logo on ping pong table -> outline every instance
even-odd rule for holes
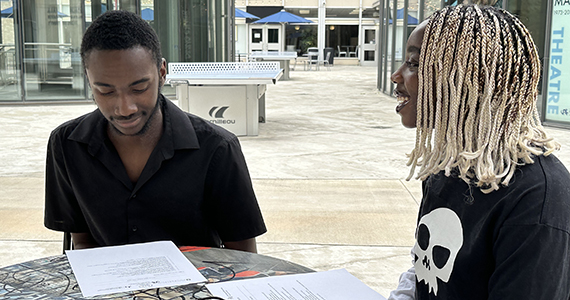
[[[221,107],[215,106],[211,108],[209,112],[209,115],[214,118],[224,118],[223,113],[224,115],[225,111],[230,107],[228,106],[223,106]]]
[[[236,120],[232,120],[226,119],[224,118],[224,114],[229,107],[230,106],[220,106],[222,107],[217,106],[213,106],[208,113],[210,117],[215,118],[211,120],[208,120],[212,123],[220,125],[231,125],[236,123]]]

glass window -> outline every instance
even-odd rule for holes
[[[427,18],[436,11],[442,8],[442,1],[440,0],[424,0],[424,19]]]
[[[297,51],[299,55],[306,53],[309,47],[317,47],[317,31],[318,27],[313,25],[287,25],[285,37],[286,37],[286,45],[291,46]]]
[[[85,99],[85,85],[83,71],[79,51],[83,30],[83,13],[81,8],[82,0],[52,1],[45,1],[39,2],[31,0],[24,0],[21,7],[23,11],[23,64],[25,80],[24,86],[27,100],[50,100]],[[68,15],[62,11],[70,12]]]
[[[279,29],[275,29],[269,28],[268,31],[268,43],[279,43]]]
[[[338,56],[340,52],[346,52],[348,57],[348,52],[354,52],[358,43],[358,25],[328,25],[325,30],[326,30],[326,47],[331,47],[337,51],[336,56]]]
[[[262,40],[263,35],[263,31],[260,27],[259,29],[255,28],[251,30],[252,34],[252,42],[255,43],[260,43]]]
[[[21,99],[21,75],[17,57],[17,42],[15,22],[15,16],[13,6],[13,1],[1,1],[0,4],[1,13],[0,26],[0,101],[12,101]]]

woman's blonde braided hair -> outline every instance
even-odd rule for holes
[[[547,155],[560,148],[559,144],[549,138],[541,125],[536,105],[537,87],[540,78],[540,63],[538,53],[529,32],[521,22],[505,10],[488,6],[460,5],[447,7],[433,14],[426,26],[420,54],[418,76],[417,125],[416,143],[408,163],[411,167],[409,179],[415,172],[416,166],[420,167],[417,177],[423,181],[430,175],[444,171],[447,177],[455,169],[459,177],[469,184],[475,185],[487,193],[499,189],[500,185],[508,185],[518,165],[533,163],[533,155]]]

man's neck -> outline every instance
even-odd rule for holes
[[[163,114],[162,109],[160,106],[150,119],[148,128],[143,134],[132,136],[128,136],[122,135],[109,125],[107,131],[110,139],[118,153],[131,182],[136,183],[138,180],[153,151],[161,137],[163,132]]]

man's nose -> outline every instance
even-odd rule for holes
[[[116,106],[115,107],[115,114],[119,116],[129,116],[133,114],[138,110],[135,99],[126,93],[121,93],[118,98],[118,101]]]

